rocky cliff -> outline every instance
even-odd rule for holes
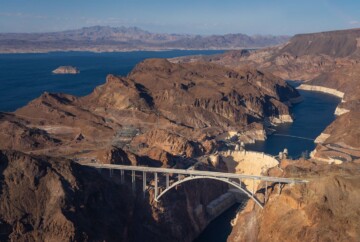
[[[308,161],[284,161],[282,165],[284,171],[283,176],[307,178],[310,182],[307,184],[301,185],[280,187],[274,184],[268,187],[268,191],[270,195],[266,206],[261,211],[251,200],[245,209],[234,219],[233,223],[234,227],[228,241],[318,241],[357,241],[360,235],[360,228],[357,222],[360,218],[359,203],[359,188],[360,177],[358,173],[359,164],[350,163],[334,166],[313,163]],[[279,174],[279,169],[270,170],[270,174]]]

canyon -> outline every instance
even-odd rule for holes
[[[330,240],[355,241],[360,236],[359,219],[359,186],[360,150],[359,79],[359,48],[360,29],[297,35],[284,44],[259,50],[240,50],[212,56],[196,56],[167,59],[149,59],[140,63],[126,76],[108,75],[104,84],[97,87],[88,96],[80,97],[58,93],[45,93],[13,113],[0,113],[0,223],[1,239],[23,241],[49,240],[104,241],[182,241],[193,241],[211,221],[204,208],[229,190],[228,186],[214,181],[193,181],[178,187],[176,191],[168,194],[161,203],[156,203],[151,188],[145,198],[120,183],[119,179],[78,164],[88,162],[236,172],[283,177],[306,178],[310,183],[291,186],[257,184],[258,195],[269,194],[263,210],[249,200],[233,221],[233,229],[227,241],[326,241]],[[316,139],[317,145],[310,159],[290,160],[285,158],[280,161],[260,153],[236,150],[239,144],[266,139],[274,125],[285,122],[292,122],[291,106],[302,100],[296,89],[283,79],[299,80],[303,82],[299,89],[327,92],[342,98],[337,110],[338,118]],[[254,164],[248,159],[260,161]]]

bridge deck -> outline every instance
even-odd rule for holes
[[[110,164],[87,163],[83,165],[101,169],[127,170],[132,171],[137,171],[154,173],[177,174],[183,175],[206,176],[224,178],[248,179],[264,181],[277,183],[279,182],[281,183],[296,184],[309,182],[306,180],[295,178],[286,178],[276,177],[260,176],[240,174],[220,172],[206,171],[194,170],[186,169],[188,170],[182,169],[160,168],[153,167],[133,166]]]

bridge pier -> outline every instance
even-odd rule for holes
[[[113,169],[110,169],[109,173],[110,171],[110,177],[114,176],[113,175]]]
[[[282,194],[281,193],[281,183],[279,182],[278,184],[279,188],[278,195]]]
[[[155,200],[158,196],[158,174],[156,171],[154,174],[155,188]]]
[[[143,172],[143,196],[145,199],[146,185],[146,172]]]
[[[254,196],[255,182],[255,181],[253,178],[252,182],[253,180],[252,193],[253,198]]]
[[[281,191],[283,186],[284,187],[284,183],[281,182],[279,182],[279,196],[281,194]],[[291,183],[288,183],[288,184],[291,184]],[[282,186],[282,187],[281,186]]]
[[[267,181],[265,183],[265,190],[264,203],[265,205],[267,198],[267,192],[268,188]]]
[[[166,188],[170,187],[169,186],[169,182],[170,184],[169,179],[169,175],[170,174],[166,173]]]

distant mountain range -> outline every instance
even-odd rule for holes
[[[58,32],[40,33],[0,33],[0,53],[26,53],[39,52],[62,51],[85,51],[104,52],[119,51],[142,50],[192,49],[230,49],[257,48],[271,46],[281,44],[289,40],[290,36],[282,36],[260,35],[249,36],[244,34],[237,34],[215,35],[207,36],[183,34],[162,34],[149,32],[136,27],[119,27],[96,26],[92,27],[86,27],[76,30],[71,30]]]

